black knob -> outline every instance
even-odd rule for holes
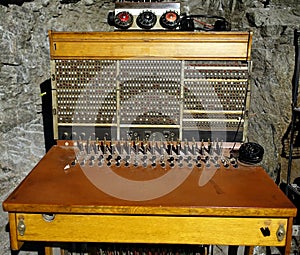
[[[66,132],[65,131],[62,135],[62,140],[66,140],[70,139],[69,134]]]
[[[161,16],[160,20],[160,24],[163,28],[170,29],[175,29],[179,26],[180,22],[180,17],[176,12],[172,11],[168,11]]]
[[[145,11],[141,13],[140,13],[137,18],[136,21],[137,25],[141,28],[146,29],[150,29],[156,24],[157,18],[155,14],[153,12],[149,11]]]
[[[123,11],[119,13],[115,16],[114,22],[116,27],[122,29],[128,29],[133,23],[133,17],[130,13],[126,11]]]
[[[192,18],[184,17],[181,20],[180,25],[180,29],[183,31],[193,31],[195,30],[195,26],[194,22]]]
[[[108,24],[111,26],[115,26],[115,12],[111,11],[113,12],[109,12],[107,18]]]
[[[172,155],[168,160],[169,162],[173,162],[175,159]]]

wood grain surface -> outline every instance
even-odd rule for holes
[[[212,32],[208,33],[204,32],[131,32],[61,32],[49,31],[50,47],[50,53],[51,59],[147,59],[151,58],[160,59],[179,59],[226,60],[250,60],[250,56],[252,39],[252,32]]]
[[[86,213],[126,214],[175,215],[197,215],[220,216],[283,216],[293,217],[296,213],[295,207],[262,168],[256,166],[250,167],[241,165],[237,168],[225,168],[221,166],[207,184],[201,187],[198,184],[203,169],[195,168],[181,185],[164,196],[144,201],[133,201],[120,199],[109,195],[94,185],[86,176],[79,164],[65,171],[64,167],[72,162],[75,156],[74,149],[70,147],[54,146],[19,186],[3,203],[4,211],[21,212],[41,212]],[[141,182],[161,175],[167,170],[149,167],[140,169],[139,177]],[[134,176],[137,169],[125,168],[117,168],[114,172],[123,171],[123,176],[129,177]],[[102,171],[98,166],[91,167],[90,171]],[[111,171],[115,170],[112,166]]]

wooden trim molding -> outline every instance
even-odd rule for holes
[[[59,32],[49,31],[50,49],[50,53],[51,59],[152,59],[174,59],[178,60],[182,59],[189,60],[250,60],[250,56],[252,39],[252,32],[157,32]]]

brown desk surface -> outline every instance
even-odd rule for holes
[[[64,167],[74,159],[74,152],[72,148],[54,146],[17,188],[3,203],[4,210],[9,212],[38,213],[44,212],[49,213],[76,213],[117,214],[158,215],[188,215],[211,216],[241,216],[292,217],[296,215],[296,208],[261,167],[240,166],[236,169],[221,167],[207,183],[201,187],[198,183],[202,170],[194,169],[183,183],[173,191],[161,197],[145,201],[129,201],[116,198],[103,192],[89,181],[78,164],[65,171]],[[137,176],[143,179],[155,178],[164,171],[149,168],[133,169],[115,169],[121,175],[128,172],[128,177]]]

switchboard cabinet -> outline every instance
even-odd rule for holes
[[[45,242],[47,254],[51,254],[53,244],[71,242],[165,245],[206,245],[215,244],[253,246],[258,245],[279,246],[285,248],[285,254],[289,254],[293,219],[297,210],[261,167],[240,162],[236,152],[247,136],[248,115],[250,95],[251,48],[252,32],[133,32],[96,32],[82,33],[49,31],[53,109],[53,128],[57,144],[53,146],[27,177],[2,204],[9,217],[11,248],[17,251],[25,241]]]

